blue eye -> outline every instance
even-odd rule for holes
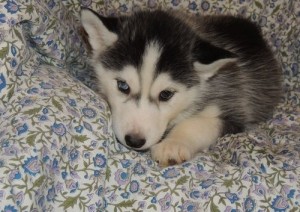
[[[119,91],[125,94],[129,94],[130,92],[130,88],[129,86],[125,81],[117,80],[117,84],[118,88]]]

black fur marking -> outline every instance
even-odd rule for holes
[[[145,48],[145,39],[141,37],[137,37],[135,40],[127,41],[124,37],[120,36],[116,43],[111,47],[106,50],[101,56],[101,60],[105,68],[112,69],[112,70],[121,71],[125,65],[132,65],[137,68],[139,69],[141,65],[142,61],[142,56],[144,52]]]
[[[223,127],[222,131],[221,136],[223,136],[227,134],[235,134],[243,132],[245,129],[245,128],[244,124],[236,122],[236,121],[230,119],[230,117],[225,117],[227,118],[223,118]]]
[[[157,75],[163,72],[168,72],[174,80],[184,84],[188,86],[192,86],[199,82],[197,74],[193,69],[192,64],[192,58],[191,54],[192,46],[197,37],[189,27],[176,18],[162,11],[156,11],[152,12],[141,12],[137,13],[132,16],[119,19],[120,22],[119,29],[116,30],[119,38],[116,43],[105,51],[101,56],[101,61],[106,68],[118,71],[127,65],[132,65],[138,69],[139,69],[142,63],[142,57],[145,51],[145,47],[151,43],[155,43],[161,47],[162,53],[157,65]]]
[[[112,17],[105,17],[100,15],[91,9],[90,8],[82,7],[80,8],[83,10],[88,10],[90,11],[99,18],[108,30],[112,32],[117,33],[119,28],[118,26],[120,21],[119,22],[120,18]]]
[[[260,28],[254,23],[247,19],[241,17],[227,16],[208,16],[206,22],[203,27],[205,31],[210,33],[210,38],[208,38],[208,41],[214,41],[223,40],[219,47],[224,48],[225,44],[230,44],[233,49],[237,50],[235,54],[239,55],[243,55],[247,56],[247,60],[256,56],[259,60],[261,56],[259,53],[263,50],[267,50],[267,54],[264,52],[261,53],[265,56],[268,54],[272,55],[266,43],[263,38]]]
[[[195,44],[193,51],[194,53],[195,60],[203,64],[209,64],[214,62],[220,59],[231,58],[237,57],[236,56],[236,55],[228,51],[218,47],[214,46],[211,44],[207,42],[203,41],[199,39]]]

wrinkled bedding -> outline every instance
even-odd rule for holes
[[[0,211],[227,211],[300,211],[300,75],[299,71],[300,39],[299,33],[300,5],[299,1],[276,0],[241,0],[237,1],[225,0],[200,1],[175,0],[161,1],[151,0],[147,1],[61,0],[9,0],[0,2],[0,174]],[[284,96],[271,119],[243,133],[223,137],[206,153],[201,152],[192,160],[176,166],[161,168],[151,159],[149,153],[138,153],[128,149],[116,142],[111,127],[110,111],[107,104],[95,91],[97,86],[88,60],[86,47],[80,35],[79,16],[80,6],[92,8],[102,14],[112,16],[120,14],[128,14],[139,9],[179,9],[190,13],[207,14],[233,14],[248,17],[259,25],[281,64],[284,77]]]

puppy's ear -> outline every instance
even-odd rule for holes
[[[108,47],[112,45],[118,38],[117,31],[118,24],[118,20],[117,18],[109,17],[104,17],[97,14],[97,13],[90,9],[86,8],[81,8],[81,22],[83,27],[88,35],[88,40],[91,47],[94,55],[100,53]]]
[[[213,45],[208,42],[198,39],[195,43],[193,50],[194,64],[194,69],[199,72],[201,78],[205,80],[207,80],[216,74],[220,68],[229,63],[237,61],[236,60],[236,55],[224,49],[217,47]]]

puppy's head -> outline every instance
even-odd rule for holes
[[[207,81],[225,64],[232,60],[232,54],[200,39],[186,24],[169,14],[161,11],[151,12],[141,12],[128,16],[115,18],[109,17],[103,17],[88,9],[83,9],[81,13],[82,24],[89,37],[89,43],[92,48],[92,62],[99,81],[99,88],[111,107],[114,132],[121,143],[137,150],[144,150],[159,142],[168,130],[179,121],[195,112],[202,95],[205,91]]]

